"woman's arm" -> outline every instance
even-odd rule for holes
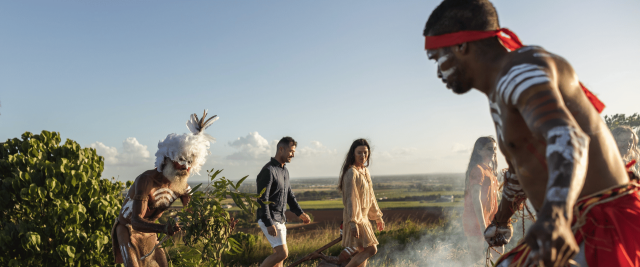
[[[474,211],[482,231],[484,233],[486,226],[486,222],[485,222],[483,206],[481,198],[481,186],[476,184],[474,185],[470,185],[472,186],[471,191]]]
[[[361,192],[358,192],[358,189],[356,185],[356,180],[357,178],[354,171],[350,169],[344,174],[343,183],[343,195],[344,193],[343,203],[345,211],[346,216],[345,220],[347,220],[346,225],[348,225],[353,229],[358,229],[357,224],[358,219],[362,217],[361,211],[360,200],[362,196]]]

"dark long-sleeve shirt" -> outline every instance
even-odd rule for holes
[[[258,175],[256,181],[258,194],[266,187],[265,193],[257,200],[260,206],[257,211],[257,220],[262,220],[265,226],[272,226],[274,222],[284,223],[286,220],[285,213],[287,203],[291,211],[299,217],[303,212],[298,203],[291,189],[289,178],[289,173],[285,165],[284,166],[274,158],[271,158],[271,161],[264,166]],[[266,205],[262,202],[268,201],[272,203]]]

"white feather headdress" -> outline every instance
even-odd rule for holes
[[[158,143],[158,150],[155,155],[156,159],[155,166],[158,172],[162,172],[164,165],[163,165],[165,157],[177,162],[182,158],[192,160],[190,165],[192,169],[191,173],[198,173],[206,161],[206,156],[210,154],[209,148],[211,143],[215,142],[215,138],[204,132],[212,123],[220,118],[215,115],[206,120],[207,110],[205,110],[203,116],[199,119],[195,113],[191,115],[186,124],[191,133],[179,135],[174,133],[170,134],[163,140]]]

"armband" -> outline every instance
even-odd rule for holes
[[[133,199],[132,197],[133,200],[148,201],[148,196],[146,195],[134,195]]]

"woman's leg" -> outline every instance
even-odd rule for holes
[[[371,246],[367,247],[361,252],[355,255],[351,260],[346,266],[347,267],[351,267],[366,266],[366,263],[367,259],[371,257],[377,253],[377,248],[376,244]]]

